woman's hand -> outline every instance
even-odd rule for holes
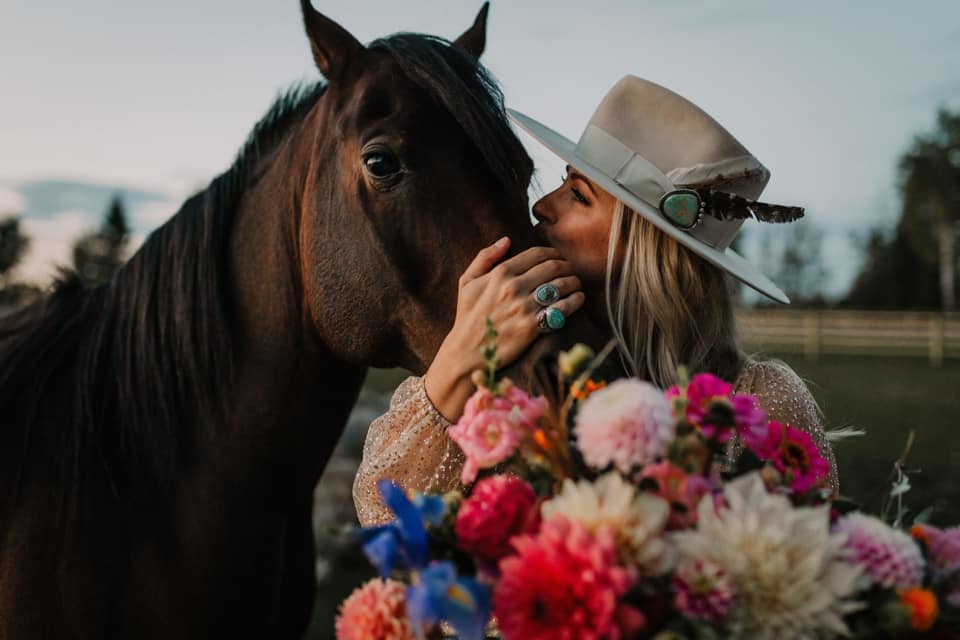
[[[424,379],[427,394],[434,406],[451,422],[457,421],[474,388],[470,378],[473,371],[485,368],[482,352],[486,334],[486,319],[490,318],[498,332],[497,353],[501,366],[506,366],[518,358],[540,334],[537,319],[538,312],[543,308],[534,298],[535,288],[547,283],[553,283],[560,291],[560,299],[551,305],[568,317],[582,306],[585,300],[581,284],[570,263],[562,259],[558,250],[546,247],[534,247],[498,264],[510,247],[509,238],[503,238],[496,243],[481,250],[460,278],[456,318],[454,325],[442,344]]]

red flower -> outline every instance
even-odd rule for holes
[[[511,552],[510,538],[518,534],[535,532],[539,525],[539,511],[536,507],[537,499],[532,487],[524,481],[514,476],[497,475],[485,478],[477,482],[469,498],[465,500],[458,511],[455,527],[458,543],[461,548],[485,560],[494,562]]]
[[[635,579],[631,571],[619,565],[614,537],[607,527],[601,526],[592,535],[582,523],[572,521],[556,513],[544,522],[538,534],[517,536],[513,542],[517,554],[503,558],[499,565],[501,576],[494,593],[494,612],[506,640],[617,640],[630,637],[645,626],[645,618],[640,611],[621,602],[621,598],[631,587]]]

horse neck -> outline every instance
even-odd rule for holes
[[[231,396],[232,414],[231,441],[248,455],[273,461],[293,472],[317,476],[336,444],[361,386],[366,367],[346,363],[318,336],[304,299],[301,266],[301,203],[309,169],[308,145],[303,142],[311,120],[309,116],[304,123],[294,129],[270,156],[261,159],[257,182],[243,195],[233,219],[229,255],[236,360]]]

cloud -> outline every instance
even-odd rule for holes
[[[91,227],[89,214],[81,210],[67,210],[52,216],[41,218],[26,218],[21,221],[22,231],[31,238],[30,246],[26,255],[17,269],[17,276],[22,279],[42,286],[48,284],[57,273],[57,267],[69,265],[71,258],[71,249],[73,241]]]
[[[0,184],[0,216],[5,216],[9,214],[21,214],[25,208],[26,202],[24,197],[10,186],[2,184]]]

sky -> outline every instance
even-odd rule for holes
[[[915,134],[932,128],[938,107],[960,108],[960,2],[949,0],[914,2],[868,1],[648,0],[492,0],[484,60],[502,85],[508,104],[576,139],[605,91],[628,72],[668,86],[710,112],[773,172],[765,200],[806,206],[809,220],[825,229],[824,253],[834,294],[846,286],[857,265],[850,237],[878,224],[892,224],[898,213],[895,164]],[[166,197],[135,213],[139,235],[175,211],[181,200],[227,168],[250,129],[281,90],[296,81],[317,79],[295,0],[172,0],[150,3],[134,0],[48,1],[4,0],[0,13],[0,212],[27,209],[21,186],[29,181],[68,180],[136,189]],[[470,25],[481,3],[477,0],[408,1],[316,0],[314,5],[365,42],[397,30],[418,31],[454,38]],[[60,233],[60,251],[67,233],[88,223],[68,201],[60,212],[25,225],[34,234]],[[548,189],[557,183],[561,164],[526,139]],[[52,259],[52,244],[33,261]]]

